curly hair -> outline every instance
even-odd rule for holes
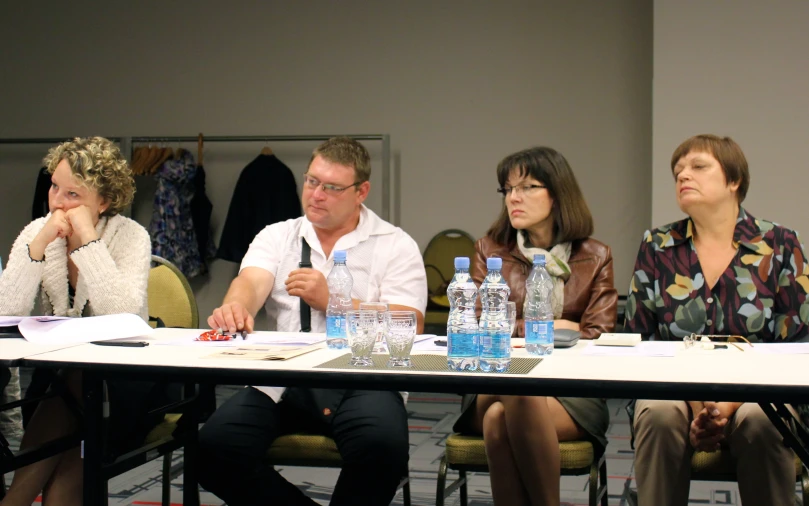
[[[66,160],[73,174],[83,185],[96,191],[103,199],[109,203],[109,207],[101,214],[105,216],[113,216],[121,212],[132,203],[135,191],[135,186],[130,167],[120,150],[112,141],[102,137],[78,138],[65,142],[50,149],[43,162],[49,173],[53,174],[57,166],[62,160]]]

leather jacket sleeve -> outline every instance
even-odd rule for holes
[[[485,239],[479,239],[475,245],[475,256],[471,259],[470,270],[470,274],[473,280],[478,287],[479,288],[487,272],[486,261],[486,255],[484,243]],[[476,301],[476,313],[479,319],[482,309],[479,296]]]
[[[581,317],[580,328],[582,338],[591,339],[598,337],[601,333],[614,331],[617,315],[618,294],[614,286],[613,258],[608,247],[604,261],[591,285],[589,302]]]

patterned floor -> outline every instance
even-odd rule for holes
[[[411,393],[408,405],[410,432],[410,469],[413,505],[435,505],[436,481],[438,463],[443,451],[443,442],[449,433],[460,408],[460,397],[451,395]],[[630,505],[626,498],[627,489],[634,488],[633,471],[633,453],[629,444],[629,425],[624,409],[625,401],[613,400],[608,403],[613,420],[609,430],[608,463],[610,505]],[[109,485],[110,505],[143,506],[159,505],[161,496],[160,470],[162,465],[159,459],[112,480]],[[281,472],[289,480],[297,485],[320,504],[327,505],[339,469],[284,468]],[[693,482],[690,493],[690,505],[740,505],[736,483],[713,482]],[[587,476],[575,477],[562,477],[562,504],[566,506],[587,505]],[[488,476],[482,473],[472,477],[469,489],[469,506],[492,505]],[[182,503],[182,474],[172,481],[172,499],[177,506]],[[202,504],[206,506],[219,506],[224,504],[209,492],[201,491]],[[220,387],[217,392],[219,403],[233,392],[233,388]],[[459,505],[459,498],[457,492],[446,501],[447,506]],[[180,469],[183,457],[179,454],[174,456],[175,469]],[[402,504],[401,491],[394,500],[395,505]]]

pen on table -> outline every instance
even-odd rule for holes
[[[231,336],[232,338],[241,337],[242,340],[246,340],[247,334],[248,333],[244,330],[238,331],[231,333],[227,333],[221,328],[220,328],[216,331],[223,336],[227,334]]]
[[[132,347],[144,347],[149,346],[149,342],[137,341],[95,341],[90,344],[105,346],[109,346]]]

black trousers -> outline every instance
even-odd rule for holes
[[[237,393],[216,410],[199,432],[200,456],[199,484],[226,502],[229,506],[308,505],[316,504],[265,462],[266,452],[274,440],[281,435],[305,432],[325,435],[334,439],[344,462],[330,502],[332,506],[380,506],[389,504],[394,496],[399,482],[407,473],[409,450],[407,414],[399,392],[386,392],[347,390],[334,413],[326,417],[286,398],[276,404],[268,395],[248,386]]]

